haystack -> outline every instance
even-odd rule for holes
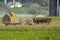
[[[7,25],[8,24],[19,24],[20,22],[20,20],[18,16],[17,16],[12,12],[11,12],[7,14],[3,17],[2,22]]]

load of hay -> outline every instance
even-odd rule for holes
[[[2,21],[5,25],[12,24],[17,25],[15,24],[20,24],[20,20],[18,16],[17,16],[12,12],[11,12],[7,14],[3,17]]]
[[[45,17],[42,15],[38,15],[35,17]]]
[[[25,20],[21,23],[24,25],[34,25],[33,19],[31,18],[29,18]]]
[[[34,19],[33,17],[33,22],[38,24],[41,23],[50,23],[51,22],[51,18],[46,17],[42,15],[37,15]]]

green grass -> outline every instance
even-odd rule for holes
[[[49,6],[42,6],[38,8],[41,10],[47,10],[48,11],[49,10]]]
[[[19,14],[24,13],[30,13],[30,8],[28,7],[23,7],[19,8],[9,8],[9,11],[16,13],[21,13]],[[39,7],[40,11],[41,9],[45,10],[49,10],[48,6],[44,6],[46,7],[41,7],[43,8]]]
[[[53,21],[52,22],[60,23],[60,18],[55,18],[51,20]]]
[[[41,9],[45,10],[49,10],[49,6],[46,6]]]
[[[22,31],[24,32],[20,31],[0,31],[0,40],[60,40],[60,32],[54,32],[42,31]]]
[[[29,13],[29,8],[27,7],[23,7],[19,8],[12,8],[8,10],[11,11],[15,13],[21,13],[19,14],[24,13]]]
[[[53,17],[49,17],[53,20],[50,22],[55,23],[60,23],[60,17],[55,17],[57,16]]]

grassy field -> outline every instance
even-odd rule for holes
[[[20,31],[0,31],[0,40],[60,40],[60,32],[55,32],[43,31],[22,31],[24,32]]]
[[[34,25],[32,26],[28,25],[24,25],[20,26],[22,25],[18,26],[1,26],[0,24],[0,40],[60,40],[60,26],[54,26],[56,25],[52,26],[51,26],[46,25],[48,26],[43,25],[45,26],[38,25]]]
[[[31,9],[30,11],[31,8],[27,7],[23,7],[19,8],[10,8],[12,9],[9,8],[8,10],[15,13],[21,13],[19,14],[24,13],[30,13]],[[48,6],[44,7],[39,7],[40,11],[41,9],[45,10],[49,10]]]
[[[2,19],[0,19],[0,40],[60,40],[60,17],[52,17],[52,19],[51,24],[45,24],[31,25],[20,25],[12,26],[14,25],[4,26],[2,23]]]
[[[8,10],[15,13],[21,13],[19,14],[24,13],[29,13],[29,11],[30,11],[28,7],[24,7],[20,8],[12,8]]]

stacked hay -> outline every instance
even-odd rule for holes
[[[17,16],[13,13],[9,13],[9,14],[11,17],[10,16],[11,22],[12,23],[19,23],[19,17]]]
[[[3,17],[3,23],[6,24],[19,24],[20,22],[19,17],[17,16],[12,12],[11,12],[7,14]]]
[[[33,19],[29,18],[30,19],[26,19],[23,23],[25,25],[34,25]]]

